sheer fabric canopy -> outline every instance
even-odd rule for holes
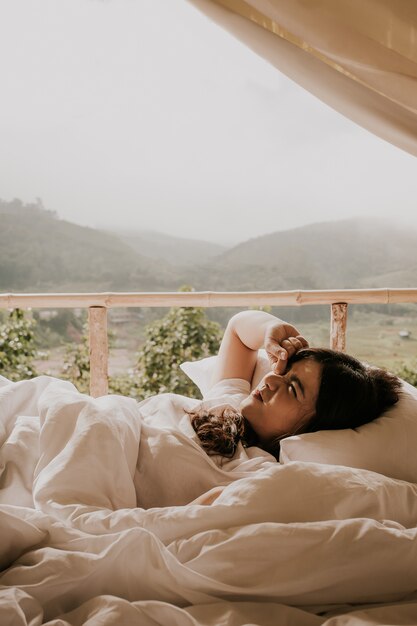
[[[339,112],[373,133],[408,152],[417,156],[417,1],[411,0],[297,0],[189,0],[202,11],[279,69],[283,73]]]

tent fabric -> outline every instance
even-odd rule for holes
[[[188,0],[219,24],[301,86],[330,106],[374,134],[412,154],[417,156],[417,3],[411,0],[280,0]]]

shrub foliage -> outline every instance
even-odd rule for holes
[[[220,345],[222,330],[219,324],[208,319],[202,308],[172,308],[163,318],[152,323],[146,328],[146,340],[138,356],[137,370],[138,392],[140,396],[145,397],[160,393],[170,392],[193,397],[199,397],[199,392],[197,388],[186,376],[179,367],[183,361],[200,359],[217,353]]]
[[[164,317],[149,324],[145,329],[145,341],[138,354],[137,364],[134,370],[122,375],[109,377],[109,392],[135,397],[141,399],[160,393],[175,393],[195,397],[200,397],[198,389],[187,377],[179,367],[183,361],[199,359],[218,353],[223,330],[219,324],[208,319],[203,309],[194,307],[182,307],[180,308],[171,308]],[[88,392],[90,379],[89,362],[88,331],[85,327],[82,343],[68,347],[62,376],[72,381],[81,392]]]
[[[0,324],[0,374],[13,381],[31,378],[37,375],[32,362],[37,353],[35,346],[34,335],[33,329],[35,324],[34,320],[25,316],[24,312],[19,309],[13,309],[9,314],[6,320]]]

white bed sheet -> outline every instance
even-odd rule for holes
[[[141,410],[132,399],[110,396],[95,400],[77,393],[69,383],[44,377],[1,387],[0,516],[0,623],[23,624],[136,624],[290,624],[296,626],[363,624],[417,624],[417,486],[362,470],[305,463],[278,464],[230,484],[214,505],[143,509],[137,508],[133,480],[140,438]]]

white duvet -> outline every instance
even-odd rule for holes
[[[43,377],[31,381],[3,386],[0,398],[0,565],[0,624],[139,624],[276,625],[417,624],[417,486],[362,470],[306,463],[274,464],[230,484],[212,506],[183,506],[145,509],[137,508],[134,481],[143,415],[135,400],[111,395],[95,400],[77,393],[69,383]]]

